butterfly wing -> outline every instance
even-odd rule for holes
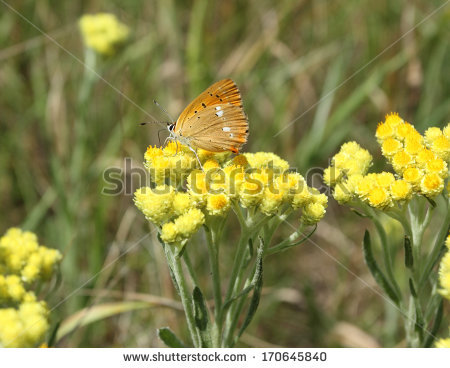
[[[225,79],[215,83],[209,87],[203,92],[186,107],[180,115],[175,125],[175,133],[182,131],[187,120],[198,114],[208,107],[223,104],[229,104],[242,108],[242,102],[241,95],[237,86],[231,79]]]
[[[200,148],[213,152],[231,151],[238,154],[240,147],[246,143],[249,131],[247,118],[241,106],[234,105],[230,103],[225,104],[215,105],[204,108],[186,119],[182,128],[176,133],[180,136],[186,139],[193,147]]]

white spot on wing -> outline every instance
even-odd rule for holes
[[[214,109],[218,110],[221,110],[221,106],[218,106]]]
[[[229,127],[224,127],[221,129],[225,132],[230,132],[231,130],[231,128]]]
[[[215,114],[216,116],[220,117],[223,115],[223,111],[221,110],[220,110],[216,113]]]

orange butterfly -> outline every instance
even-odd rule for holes
[[[237,154],[240,149],[247,141],[249,129],[247,118],[243,110],[241,96],[237,86],[231,79],[225,79],[215,83],[205,90],[184,109],[175,123],[168,123],[168,129],[170,134],[169,138],[179,142],[187,146],[196,154],[193,148],[200,148],[212,152],[216,152],[231,151]]]

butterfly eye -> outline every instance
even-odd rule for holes
[[[175,124],[169,124],[168,126],[168,130],[171,132],[174,130]]]

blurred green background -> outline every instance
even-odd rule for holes
[[[306,175],[308,169],[325,167],[342,142],[355,139],[375,156],[375,170],[383,163],[374,135],[376,125],[388,112],[396,111],[422,133],[426,127],[447,124],[450,111],[450,8],[444,0],[392,1],[384,0],[248,1],[51,1],[1,0],[0,5],[0,199],[0,234],[13,225],[37,232],[42,244],[60,249],[64,255],[61,286],[45,298],[49,303],[53,325],[86,307],[100,316],[112,306],[125,309],[128,301],[145,301],[145,307],[85,325],[81,324],[57,346],[78,347],[162,347],[156,335],[157,327],[168,326],[181,335],[186,334],[186,327],[160,246],[154,234],[140,241],[151,229],[133,204],[131,195],[102,196],[104,169],[124,166],[124,157],[130,157],[134,167],[141,167],[146,146],[158,143],[158,126],[138,126],[138,122],[167,119],[152,102],[155,97],[175,118],[192,98],[213,82],[229,76],[239,85],[250,124],[250,137],[244,151],[274,151]],[[270,259],[265,267],[264,289],[261,305],[240,346],[328,347],[335,346],[401,346],[403,333],[396,312],[371,289],[377,287],[363,262],[361,242],[366,222],[331,200],[327,213],[310,243]],[[97,79],[87,101],[80,98],[84,81],[91,73],[83,67],[84,49],[77,22],[84,13],[111,12],[130,28],[130,39],[114,57],[98,59],[94,70],[105,80]],[[201,233],[189,244],[195,267],[205,268],[203,284],[210,282]],[[232,258],[238,227],[234,218],[228,222],[229,236],[222,245],[224,273]],[[402,236],[393,225],[391,236]],[[312,184],[322,185],[317,177]]]

